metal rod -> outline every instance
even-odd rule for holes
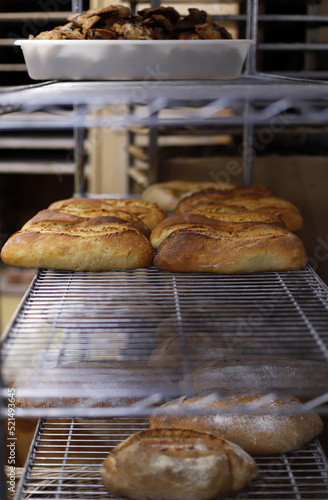
[[[83,4],[82,0],[72,0],[72,13],[79,13],[83,11]]]
[[[150,127],[149,132],[149,146],[148,150],[149,162],[149,172],[148,174],[149,184],[153,184],[158,181],[159,171],[159,158],[158,135],[158,127]]]
[[[74,130],[74,134],[75,146],[74,150],[75,172],[75,179],[74,177],[75,185],[75,195],[81,196],[85,196],[85,162],[84,141],[85,129],[77,127]]]
[[[256,41],[254,45],[250,47],[248,55],[246,60],[245,67],[245,72],[248,74],[256,74],[256,65],[257,43],[257,38],[258,16],[258,0],[247,0],[247,11],[246,34],[246,38]]]
[[[242,175],[243,185],[251,185],[253,178],[253,167],[254,153],[253,149],[254,137],[254,129],[253,125],[249,123],[245,123],[243,130],[243,147],[242,166],[243,170],[242,171]]]

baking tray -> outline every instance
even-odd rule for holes
[[[209,80],[213,79],[224,80],[235,79],[239,77],[242,71],[249,47],[255,43],[251,40],[230,40],[223,40],[122,40],[16,40],[15,44],[21,47],[26,63],[29,76],[36,80],[143,80],[145,84],[149,81],[176,80]]]

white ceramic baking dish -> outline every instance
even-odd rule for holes
[[[216,79],[225,80],[238,78],[242,71],[244,62],[249,48],[254,42],[250,40],[157,40],[153,41],[147,40],[18,40],[14,42],[22,48],[29,76],[33,79],[40,80],[58,79],[63,80],[182,80]]]

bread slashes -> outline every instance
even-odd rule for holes
[[[323,423],[319,415],[313,412],[302,413],[302,405],[298,399],[290,396],[279,397],[266,395],[256,395],[244,394],[229,396],[224,398],[207,396],[183,397],[171,401],[162,405],[151,415],[149,420],[151,428],[166,428],[189,429],[201,432],[207,432],[236,443],[247,452],[255,456],[280,454],[296,450],[304,446],[321,433],[323,429]]]
[[[257,468],[253,459],[244,451],[236,445],[207,433],[175,429],[142,430],[128,438],[113,449],[101,466],[101,476],[104,484],[111,494],[135,500],[178,500],[185,498],[192,500],[208,500],[216,498],[221,495],[237,491],[245,487],[257,474]]]

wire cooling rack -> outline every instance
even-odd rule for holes
[[[87,500],[113,498],[105,489],[101,481],[99,473],[100,465],[113,447],[132,434],[148,427],[147,419],[123,419],[106,420],[60,419],[40,420],[34,444],[17,491],[16,498],[36,500],[53,499],[83,499]],[[236,498],[240,500],[326,500],[328,496],[328,463],[318,442],[314,441],[304,448],[294,452],[273,457],[257,457],[258,477],[244,490],[228,498]]]
[[[29,408],[18,408],[18,412],[29,410],[42,417],[46,405],[49,416],[67,416],[67,402],[71,400],[69,416],[99,416],[99,412],[92,413],[93,406],[101,406],[104,398],[112,398],[111,407],[126,406],[124,401],[136,398],[151,406],[155,399],[167,399],[181,395],[179,381],[186,378],[198,365],[199,361],[213,357],[220,360],[257,360],[264,362],[281,358],[312,361],[322,363],[323,371],[319,373],[327,387],[322,392],[327,394],[320,403],[327,402],[328,379],[324,374],[328,367],[328,290],[309,266],[299,271],[277,273],[273,272],[246,275],[176,274],[161,272],[154,268],[142,269],[135,271],[91,273],[42,270],[38,272],[5,334],[2,344],[2,365],[5,384],[15,384],[20,399],[38,398]],[[119,416],[102,408],[100,416]],[[89,408],[89,413],[78,413],[85,407]],[[77,406],[77,398],[83,398]]]

